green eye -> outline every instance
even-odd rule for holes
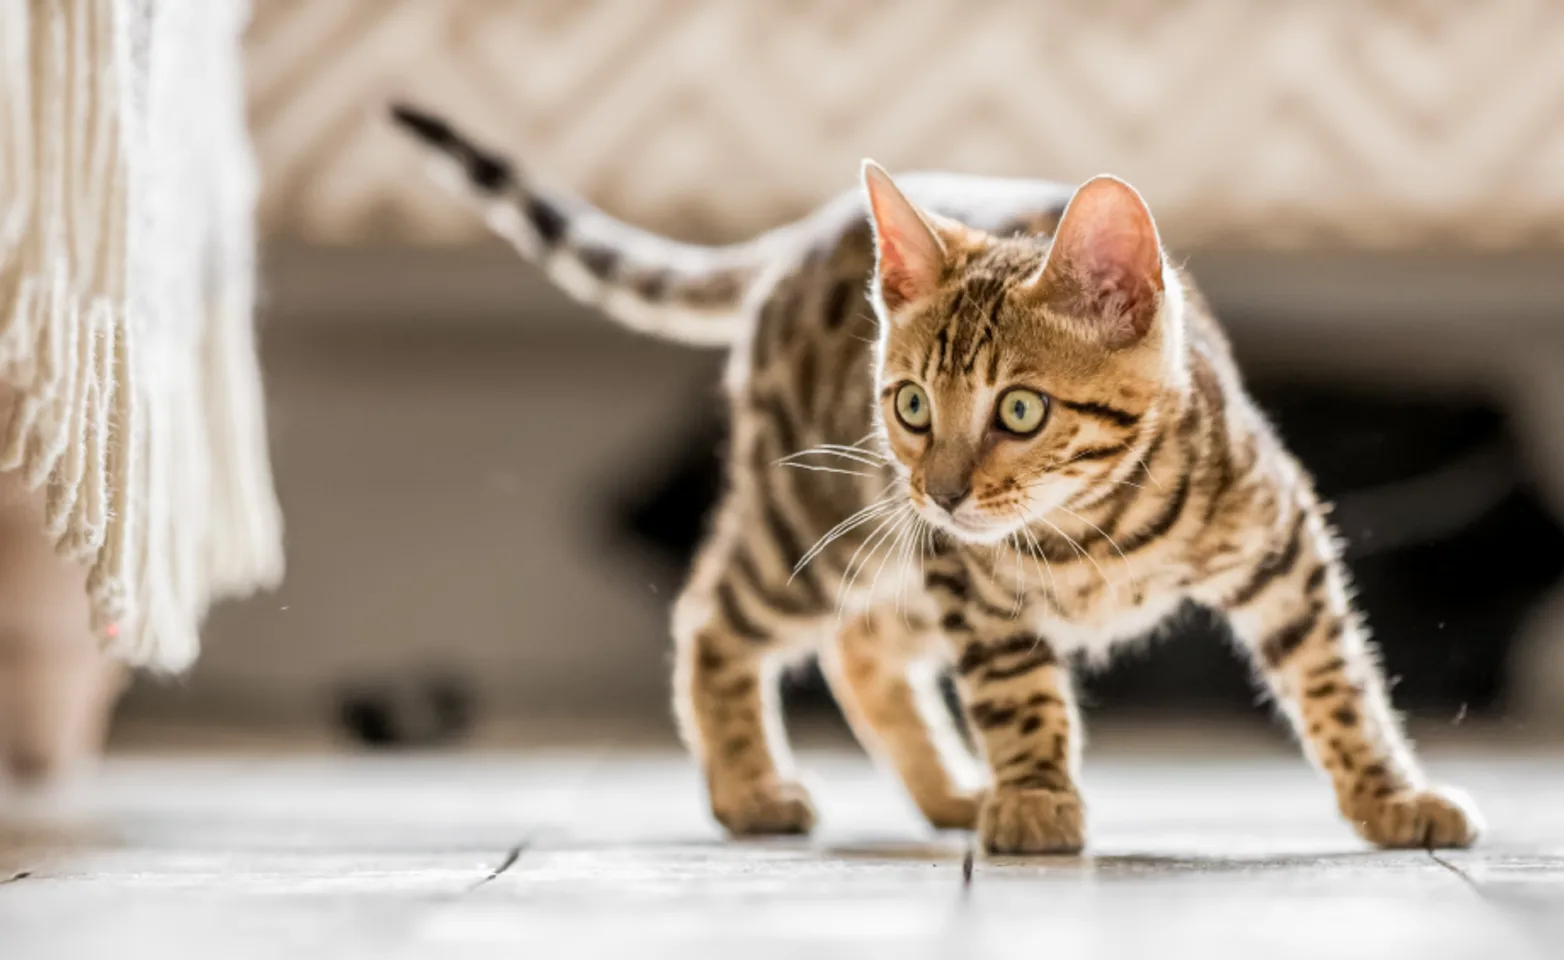
[[[921,432],[927,430],[931,421],[930,403],[924,390],[916,384],[906,382],[897,391],[895,397],[895,410],[898,418],[906,428],[915,432]]]
[[[1022,436],[1033,434],[1042,426],[1047,410],[1045,399],[1039,393],[1026,389],[1019,388],[1006,391],[999,401],[997,416],[999,424],[1005,431]]]

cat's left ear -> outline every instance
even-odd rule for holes
[[[1040,302],[1086,326],[1112,347],[1126,347],[1140,341],[1149,331],[1161,307],[1165,292],[1161,243],[1148,207],[1135,188],[1113,176],[1099,176],[1076,190],[1060,221],[1044,268],[1033,285]]]
[[[886,309],[893,311],[935,292],[943,277],[947,262],[946,246],[927,216],[905,197],[884,169],[870,160],[865,160],[861,171],[876,242],[877,282]]]

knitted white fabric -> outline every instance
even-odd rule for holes
[[[22,471],[32,487],[47,487],[47,526],[62,553],[88,565],[93,625],[110,649],[132,663],[176,671],[195,659],[201,618],[212,599],[275,584],[282,571],[280,515],[273,491],[252,326],[254,174],[243,112],[240,39],[247,10],[242,0],[0,0],[0,380],[15,397],[9,423],[0,423],[0,469]]]

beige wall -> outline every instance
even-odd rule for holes
[[[609,523],[601,499],[623,491],[667,454],[678,416],[694,400],[717,391],[716,358],[629,337],[587,320],[582,332],[475,331],[444,333],[394,327],[374,333],[303,329],[284,321],[263,337],[278,481],[287,521],[288,579],[280,593],[220,608],[207,625],[205,655],[192,676],[169,687],[143,682],[126,708],[152,714],[177,709],[244,719],[309,716],[325,709],[327,691],[338,679],[442,665],[475,678],[485,703],[511,713],[661,711],[666,687],[665,597],[651,593],[648,557],[604,551]]]

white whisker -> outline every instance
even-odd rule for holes
[[[1110,486],[1114,488],[1122,486],[1127,486],[1143,490],[1150,489],[1144,485],[1125,479],[1113,482]]]
[[[919,517],[917,577],[918,575],[918,589],[923,591],[926,581],[926,555],[930,540],[930,533],[931,527]],[[912,625],[906,621],[904,610],[904,621],[910,630]]]
[[[1015,512],[1021,523],[1020,530],[1030,543],[1033,550],[1028,552],[1032,559],[1034,567],[1041,579],[1045,570],[1050,584],[1050,590],[1056,598],[1061,598],[1057,582],[1047,559],[1039,543],[1028,526],[1025,515],[1017,508]],[[1042,570],[1037,570],[1037,563],[1040,558],[1042,563]]]
[[[1139,463],[1148,479],[1156,486],[1158,490],[1164,490],[1162,483],[1155,476],[1143,457],[1138,457],[1137,462]]]
[[[1019,617],[1023,604],[1024,593],[1023,588],[1023,579],[1021,573],[1021,556],[1022,552],[1016,530],[1012,531],[1006,538],[1015,556],[1014,572],[1015,584],[1015,598],[1011,616],[1012,621]]]
[[[829,473],[864,478],[873,478],[876,474],[860,471],[855,471],[832,467],[794,462],[779,461],[776,465],[786,467],[816,472]]]
[[[874,541],[886,531],[888,527],[900,518],[902,510],[910,508],[905,504],[901,504],[877,516],[878,522],[874,528],[864,539],[848,560],[843,571],[842,591],[844,594],[862,567],[859,563],[860,557],[866,549],[870,549],[870,556],[864,559],[865,564],[872,558]]]
[[[1062,506],[1056,508],[1072,518],[1089,526],[1107,541],[1114,548],[1124,565],[1129,576],[1133,579],[1134,573],[1133,566],[1123,551],[1112,537],[1100,527],[1088,519]]]
[[[885,492],[895,485],[894,481],[881,490],[877,499],[837,524],[818,539],[804,554],[794,566],[788,582],[790,583],[804,567],[845,533],[903,502],[899,494],[884,496]]]
[[[1096,489],[1101,487],[1116,488],[1122,486],[1127,486],[1144,490],[1148,488],[1143,485],[1130,480],[1094,482],[1088,485],[1088,489]],[[1021,494],[1026,494],[1052,481],[1052,476],[1042,476],[1019,484],[1018,489]],[[1076,499],[1080,498],[1078,493]]]
[[[839,524],[819,540],[796,564],[789,582],[810,562],[816,558],[834,542],[853,530],[869,521],[882,518],[895,511],[898,505],[893,502],[879,502],[863,510]]]
[[[844,612],[847,600],[864,568],[871,562],[876,551],[899,527],[900,523],[904,521],[902,511],[911,509],[904,504],[900,509],[892,512],[881,520],[875,529],[860,546],[848,563],[838,597],[838,627]],[[856,562],[866,548],[870,551],[860,564]]]
[[[814,449],[831,451],[844,452],[868,456],[885,463],[888,459],[879,452],[862,448],[860,444],[869,438],[865,438],[857,444],[850,445],[826,443],[818,445]]]
[[[903,538],[898,551],[899,561],[902,568],[897,586],[895,605],[903,620],[904,625],[910,629],[910,622],[907,616],[905,604],[905,597],[908,568],[912,566],[912,548],[920,533],[921,518],[914,512],[912,522]]]
[[[910,523],[917,517],[910,509],[906,516],[900,521],[892,532],[889,549],[882,558],[876,573],[872,579],[868,593],[871,598],[876,594],[878,582],[888,563],[899,554],[899,548]]]
[[[844,450],[815,447],[792,453],[776,459],[772,464],[789,464],[801,458],[811,456],[832,456],[877,468],[885,465],[883,460],[874,459],[864,451],[851,452]]]
[[[1075,551],[1092,563],[1104,583],[1118,592],[1121,588],[1119,584],[1107,576],[1105,571],[1092,554],[1056,525],[1043,516],[1038,516],[1036,519],[1050,527],[1053,531],[1066,540]]]

